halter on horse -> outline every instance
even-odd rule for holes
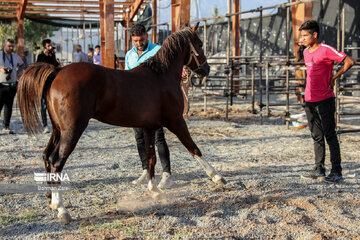
[[[69,65],[59,70],[48,64],[36,64],[27,69],[20,80],[17,93],[20,108],[24,125],[29,134],[36,133],[42,128],[37,112],[39,108],[40,98],[44,94],[53,128],[48,144],[43,153],[46,172],[56,173],[61,172],[69,156],[72,152],[91,118],[110,124],[125,127],[139,127],[144,129],[144,135],[149,164],[149,190],[157,194],[161,193],[153,183],[156,159],[154,138],[156,128],[165,127],[175,134],[186,148],[200,163],[215,183],[224,184],[225,180],[207,161],[201,158],[202,154],[190,136],[186,123],[183,117],[183,98],[180,86],[181,74],[184,63],[197,74],[203,77],[209,73],[209,66],[201,48],[202,44],[196,33],[197,25],[193,29],[186,28],[169,36],[155,56],[136,68],[128,71],[115,70],[88,63],[77,63]],[[70,221],[71,217],[63,205],[61,192],[54,190],[51,196],[51,208],[58,210],[58,216],[66,223]]]

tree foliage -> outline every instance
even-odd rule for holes
[[[219,11],[217,6],[215,6],[214,9],[213,17],[215,17],[219,16]],[[213,21],[215,24],[218,23],[226,21],[222,18],[217,18]]]
[[[30,50],[34,50],[36,46],[41,46],[41,41],[48,37],[52,37],[54,32],[60,28],[37,22],[28,19],[24,19],[24,35],[25,43],[26,47]],[[2,23],[0,25],[0,38],[2,44],[6,39],[11,38],[16,39],[17,35],[17,23],[15,19],[14,21]]]

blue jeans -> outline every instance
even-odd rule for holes
[[[42,97],[41,100],[41,115],[43,126],[44,127],[48,126],[47,125],[47,110],[46,101],[44,97]]]

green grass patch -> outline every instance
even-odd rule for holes
[[[46,215],[33,211],[35,210],[31,209],[29,210],[25,210],[19,215],[11,214],[7,213],[3,214],[0,214],[0,224],[3,225],[11,225],[21,223],[25,223],[37,221],[43,218]]]
[[[110,230],[116,230],[121,231],[124,236],[130,237],[134,237],[138,235],[140,230],[136,227],[132,227],[126,226],[119,220],[114,220],[116,221],[110,222],[91,224],[86,226],[82,226],[78,229],[83,233],[99,232],[103,231]]]

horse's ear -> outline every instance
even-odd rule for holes
[[[197,32],[198,27],[200,22],[195,23],[197,24],[191,29],[195,32]]]

